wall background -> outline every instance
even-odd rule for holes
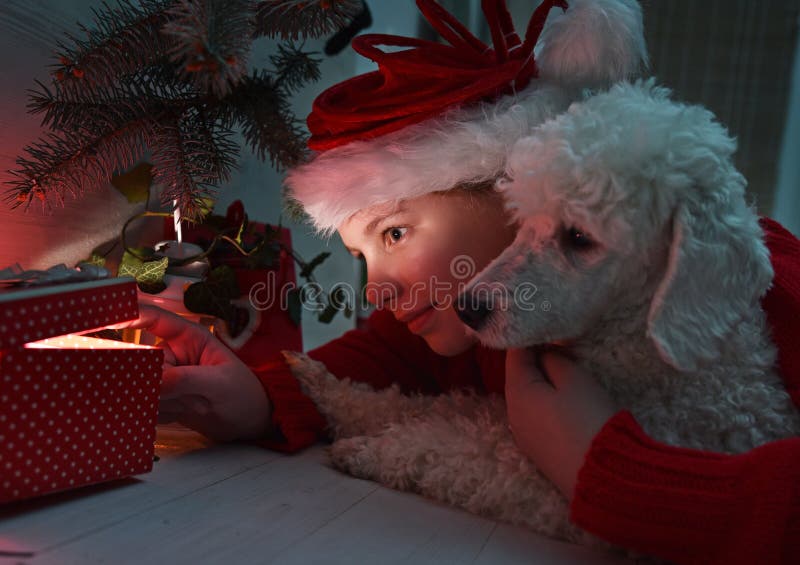
[[[706,2],[642,0],[653,75],[676,91],[676,98],[708,105],[740,140],[737,164],[750,181],[751,194],[761,213],[772,215],[800,235],[800,58],[797,54],[800,0],[710,0]],[[49,83],[48,69],[56,41],[66,32],[79,33],[76,22],[90,22],[92,6],[100,6],[99,0],[4,0],[0,5],[0,92],[0,185],[4,184],[24,146],[40,136],[39,119],[26,114],[27,89],[34,86],[34,79]],[[34,209],[25,213],[0,204],[0,268],[18,262],[26,268],[45,268],[61,262],[71,265],[88,254],[94,247],[117,236],[124,221],[139,210],[110,187],[67,202],[47,216]],[[220,192],[216,210],[223,212],[232,200],[241,199],[252,219],[273,223],[281,219],[280,190],[281,175],[243,149],[238,170]],[[292,229],[294,245],[307,260],[327,249],[333,256],[315,272],[325,288],[337,282],[358,283],[358,266],[336,238],[328,242],[317,239],[307,227],[281,220]],[[322,41],[308,41],[305,48],[319,51],[322,58],[322,80],[301,92],[292,104],[298,117],[304,118],[315,96],[333,83],[373,68],[371,62],[357,58],[350,48],[334,58],[322,55]],[[374,21],[371,32],[407,35],[422,33],[413,0],[368,0]],[[339,314],[331,325],[322,325],[304,312],[304,342],[307,350],[327,341],[354,325]],[[480,19],[479,0],[445,0],[441,2],[486,41],[489,31]],[[517,28],[523,30],[535,0],[508,0]],[[255,44],[250,63],[258,68],[268,65],[271,44],[264,38]]]

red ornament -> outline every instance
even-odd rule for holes
[[[246,216],[243,204],[240,200],[237,200],[231,203],[226,212],[226,223],[227,227],[238,229],[245,220]]]

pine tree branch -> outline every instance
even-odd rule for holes
[[[206,199],[211,199],[216,194],[215,185],[228,180],[238,152],[238,146],[231,140],[232,132],[219,129],[213,123],[206,121],[200,113],[193,112],[187,116],[161,123],[152,146],[152,158],[154,165],[154,182],[163,183],[162,200],[165,203],[176,200],[184,218],[191,221],[199,219],[208,212]]]
[[[168,11],[171,20],[161,30],[172,40],[168,54],[170,58],[180,69],[181,76],[189,82],[193,82],[201,92],[206,92],[222,98],[247,74],[247,62],[254,32],[254,19],[253,4],[251,0],[179,0]]]
[[[115,172],[128,168],[150,148],[156,182],[164,183],[163,201],[178,200],[186,218],[199,217],[219,184],[227,181],[238,157],[238,146],[233,140],[233,128],[239,126],[247,144],[262,161],[268,156],[273,166],[280,169],[295,165],[305,159],[304,129],[291,111],[290,96],[305,83],[319,79],[319,60],[292,45],[279,45],[277,54],[270,58],[275,70],[247,73],[247,60],[254,36],[265,35],[293,37],[327,33],[341,26],[364,6],[360,0],[274,1],[236,0],[117,0],[116,8],[104,3],[101,10],[94,10],[94,29],[83,28],[86,39],[69,38],[70,47],[62,46],[52,85],[39,84],[30,94],[28,112],[42,116],[42,123],[54,132],[25,148],[6,197],[14,207],[26,206],[39,199],[46,208],[70,194],[75,196],[107,183]]]
[[[157,139],[153,145],[151,156],[153,163],[154,182],[163,184],[162,197],[164,201],[176,201],[183,218],[193,220],[202,216],[202,199],[214,195],[214,190],[201,178],[197,178],[196,168],[190,158],[190,154],[193,149],[190,141],[185,140],[178,119],[171,122],[162,122],[157,131]]]
[[[231,172],[236,168],[236,162],[239,152],[239,146],[233,139],[234,133],[229,125],[214,115],[214,110],[210,114],[203,108],[199,108],[196,116],[191,122],[191,128],[199,140],[201,145],[207,149],[207,160],[206,164],[209,182],[217,184],[229,181]]]
[[[303,52],[293,44],[284,45],[279,43],[277,54],[269,57],[275,68],[276,77],[274,83],[276,87],[283,88],[288,95],[300,88],[306,83],[319,80],[320,76],[319,66],[321,59],[312,57],[310,53]]]
[[[53,75],[64,89],[81,89],[88,85],[108,86],[114,84],[119,77],[156,64],[168,49],[167,40],[160,30],[168,21],[167,9],[173,2],[166,0],[141,0],[136,3],[126,0],[117,0],[117,8],[112,8],[105,1],[101,10],[92,10],[94,17],[94,28],[80,26],[81,31],[86,35],[86,39],[80,39],[68,34],[71,46],[60,43],[57,55],[61,64],[54,65]]]
[[[164,80],[169,78],[168,73],[160,73],[166,77],[162,78],[156,69],[148,69],[143,72],[121,78],[115,85],[104,87],[86,85],[81,89],[63,88],[56,82],[53,91],[37,80],[40,90],[29,90],[28,112],[34,115],[43,114],[42,125],[58,131],[107,129],[120,122],[128,121],[131,115],[137,115],[145,109],[150,110],[152,105],[157,104],[179,110],[198,103],[198,93],[179,82]]]
[[[363,0],[265,0],[258,2],[256,9],[256,36],[266,35],[267,37],[296,40],[300,38],[319,37],[333,33],[347,25],[363,8]]]
[[[139,158],[153,135],[154,121],[150,118],[139,118],[123,124],[99,136],[93,136],[83,132],[63,132],[31,144],[25,148],[28,158],[21,157],[17,159],[19,169],[11,172],[15,179],[10,182],[11,187],[6,197],[12,208],[24,206],[27,210],[34,198],[40,199],[44,208],[49,208],[53,198],[63,205],[63,199],[66,194],[76,197],[88,190],[93,190],[110,181],[113,171],[127,169]]]
[[[244,137],[253,152],[263,161],[269,154],[271,164],[279,170],[295,165],[303,160],[306,154],[302,125],[292,114],[289,101],[284,90],[275,86],[274,81],[266,72],[255,73],[244,80],[240,84],[225,101],[227,111],[240,126]]]

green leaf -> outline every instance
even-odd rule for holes
[[[162,257],[161,259],[143,262],[136,276],[137,282],[141,284],[153,284],[162,282],[168,265],[168,257]]]
[[[329,303],[338,309],[340,309],[347,304],[347,296],[342,286],[338,286],[333,289],[329,294]]]
[[[184,293],[184,304],[188,310],[197,313],[202,313],[217,317],[227,321],[233,319],[235,315],[234,307],[230,301],[240,296],[240,291],[236,279],[234,270],[228,266],[222,265],[212,270],[206,280],[190,285]]]
[[[275,242],[279,241],[281,234],[281,228],[280,224],[277,226],[273,226],[269,224],[264,224],[264,236],[267,242]]]
[[[119,266],[117,276],[121,277],[128,276],[135,278],[143,261],[133,255],[126,250],[124,253]]]
[[[197,204],[198,217],[196,219],[199,224],[201,219],[205,223],[205,219],[211,215],[213,211],[215,204],[215,199],[210,197],[200,196],[195,199]]]
[[[149,261],[143,261],[126,250],[123,255],[121,262],[119,266],[117,276],[129,276],[135,278],[140,289],[144,292],[152,294],[156,294],[164,290],[166,286],[163,279],[168,265],[168,258],[164,257]],[[137,248],[133,250],[143,256],[147,256],[152,254],[152,250],[144,248]]]
[[[130,170],[122,174],[112,176],[111,183],[119,192],[125,196],[129,203],[147,202],[153,178],[151,172],[153,166],[149,163],[143,162],[138,164]]]
[[[268,269],[276,266],[280,249],[276,244],[268,242],[264,239],[245,259],[245,263],[248,268],[255,269],[264,268]]]
[[[86,263],[100,267],[104,267],[106,262],[106,258],[96,253],[92,253],[88,259],[84,259],[81,263]]]
[[[301,297],[301,290],[298,288],[294,288],[287,293],[288,304],[287,304],[289,316],[295,325],[299,326],[301,322],[302,306]]]
[[[310,262],[303,267],[300,273],[300,277],[308,278],[316,267],[327,259],[330,254],[329,252],[322,252],[311,260]]]
[[[240,296],[240,290],[236,279],[235,272],[230,266],[222,265],[212,270],[205,281],[190,285],[184,293],[184,304],[188,310],[193,312],[207,314],[224,320],[231,336],[236,337],[247,326],[249,315],[247,311],[232,304],[231,300]]]
[[[327,324],[331,322],[338,310],[334,305],[328,304],[323,311],[319,314],[318,318],[319,322]]]
[[[143,292],[150,294],[157,294],[161,292],[166,289],[166,284],[163,280],[155,282],[151,283],[148,283],[137,281],[137,285],[139,289]]]

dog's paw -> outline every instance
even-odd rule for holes
[[[284,357],[293,375],[299,383],[303,392],[311,398],[315,403],[319,400],[325,397],[327,389],[336,385],[337,379],[327,369],[324,364],[309,357],[303,353],[288,351],[282,351]]]
[[[393,423],[417,414],[424,414],[432,401],[430,397],[403,395],[396,384],[384,389],[376,390],[366,383],[354,382],[347,378],[338,378],[327,370],[325,365],[301,353],[283,352],[288,364],[304,393],[314,402],[321,414],[325,417],[332,435],[336,439],[358,436],[373,436],[379,434]]]
[[[369,480],[378,480],[379,461],[375,444],[375,438],[368,436],[357,436],[335,441],[328,449],[330,460],[333,466],[341,471],[356,477]]]

